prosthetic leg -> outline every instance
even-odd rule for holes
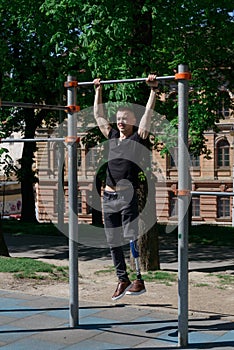
[[[142,279],[140,270],[139,257],[139,253],[136,239],[134,242],[134,240],[130,240],[130,247],[132,254],[133,258],[135,259],[135,263],[136,269],[137,279],[140,280]]]

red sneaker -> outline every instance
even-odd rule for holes
[[[115,291],[112,297],[112,300],[117,300],[123,297],[132,285],[130,281],[129,280],[127,281],[121,281],[119,282]]]
[[[132,286],[127,290],[126,295],[133,295],[135,296],[140,295],[146,292],[146,287],[145,289],[144,281],[142,280],[135,280],[134,282],[133,280]]]

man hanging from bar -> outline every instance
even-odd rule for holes
[[[100,129],[103,134],[109,141],[109,151],[106,178],[106,183],[103,195],[103,211],[105,232],[108,245],[109,245],[118,280],[118,284],[111,300],[117,300],[121,298],[125,295],[139,295],[146,292],[144,282],[141,277],[140,269],[138,259],[139,256],[137,247],[138,227],[138,215],[139,217],[136,187],[137,189],[140,157],[149,133],[151,120],[156,99],[156,90],[158,83],[154,74],[150,74],[146,80],[151,89],[150,94],[145,111],[141,119],[138,127],[136,127],[136,117],[133,110],[128,107],[122,107],[117,110],[116,117],[116,122],[117,130],[113,128],[109,122],[105,117],[102,102],[102,86],[99,79],[94,80],[95,89],[94,110],[94,116]],[[137,275],[137,279],[131,283],[128,276],[123,249],[123,238],[129,240],[132,254],[135,259]]]

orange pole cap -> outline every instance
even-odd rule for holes
[[[79,143],[80,141],[80,137],[72,136],[68,136],[65,138],[65,142],[68,143],[75,143],[73,142]]]
[[[192,76],[190,72],[181,72],[183,73],[179,73],[175,74],[175,80],[191,80],[192,78]]]
[[[190,194],[190,190],[177,190],[176,193],[177,196],[189,196]]]
[[[64,83],[64,87],[68,88],[69,87],[77,87],[78,85],[78,81],[67,81]]]
[[[79,112],[80,110],[80,106],[74,105],[68,105],[70,106],[66,106],[66,112],[68,113],[72,112],[71,113]]]

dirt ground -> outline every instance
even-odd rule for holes
[[[219,276],[234,276],[232,271],[208,273],[193,271],[189,273],[189,315],[198,316],[202,314],[208,317],[222,317],[234,320],[234,297],[233,288],[234,284],[230,280],[225,283]],[[105,259],[95,259],[88,261],[79,261],[79,300],[84,301],[97,302],[107,305],[113,304],[111,297],[117,285],[117,280],[113,271],[108,271],[112,265],[111,260]],[[147,292],[139,296],[126,296],[114,303],[119,304],[130,304],[139,307],[152,307],[168,313],[177,313],[178,299],[178,287],[177,282],[164,283],[152,282],[146,282],[146,286]],[[35,295],[61,297],[69,298],[69,282],[65,283],[47,279],[40,281],[15,279],[11,273],[0,273],[0,289],[22,292]],[[68,265],[68,260],[39,259],[57,265]]]

